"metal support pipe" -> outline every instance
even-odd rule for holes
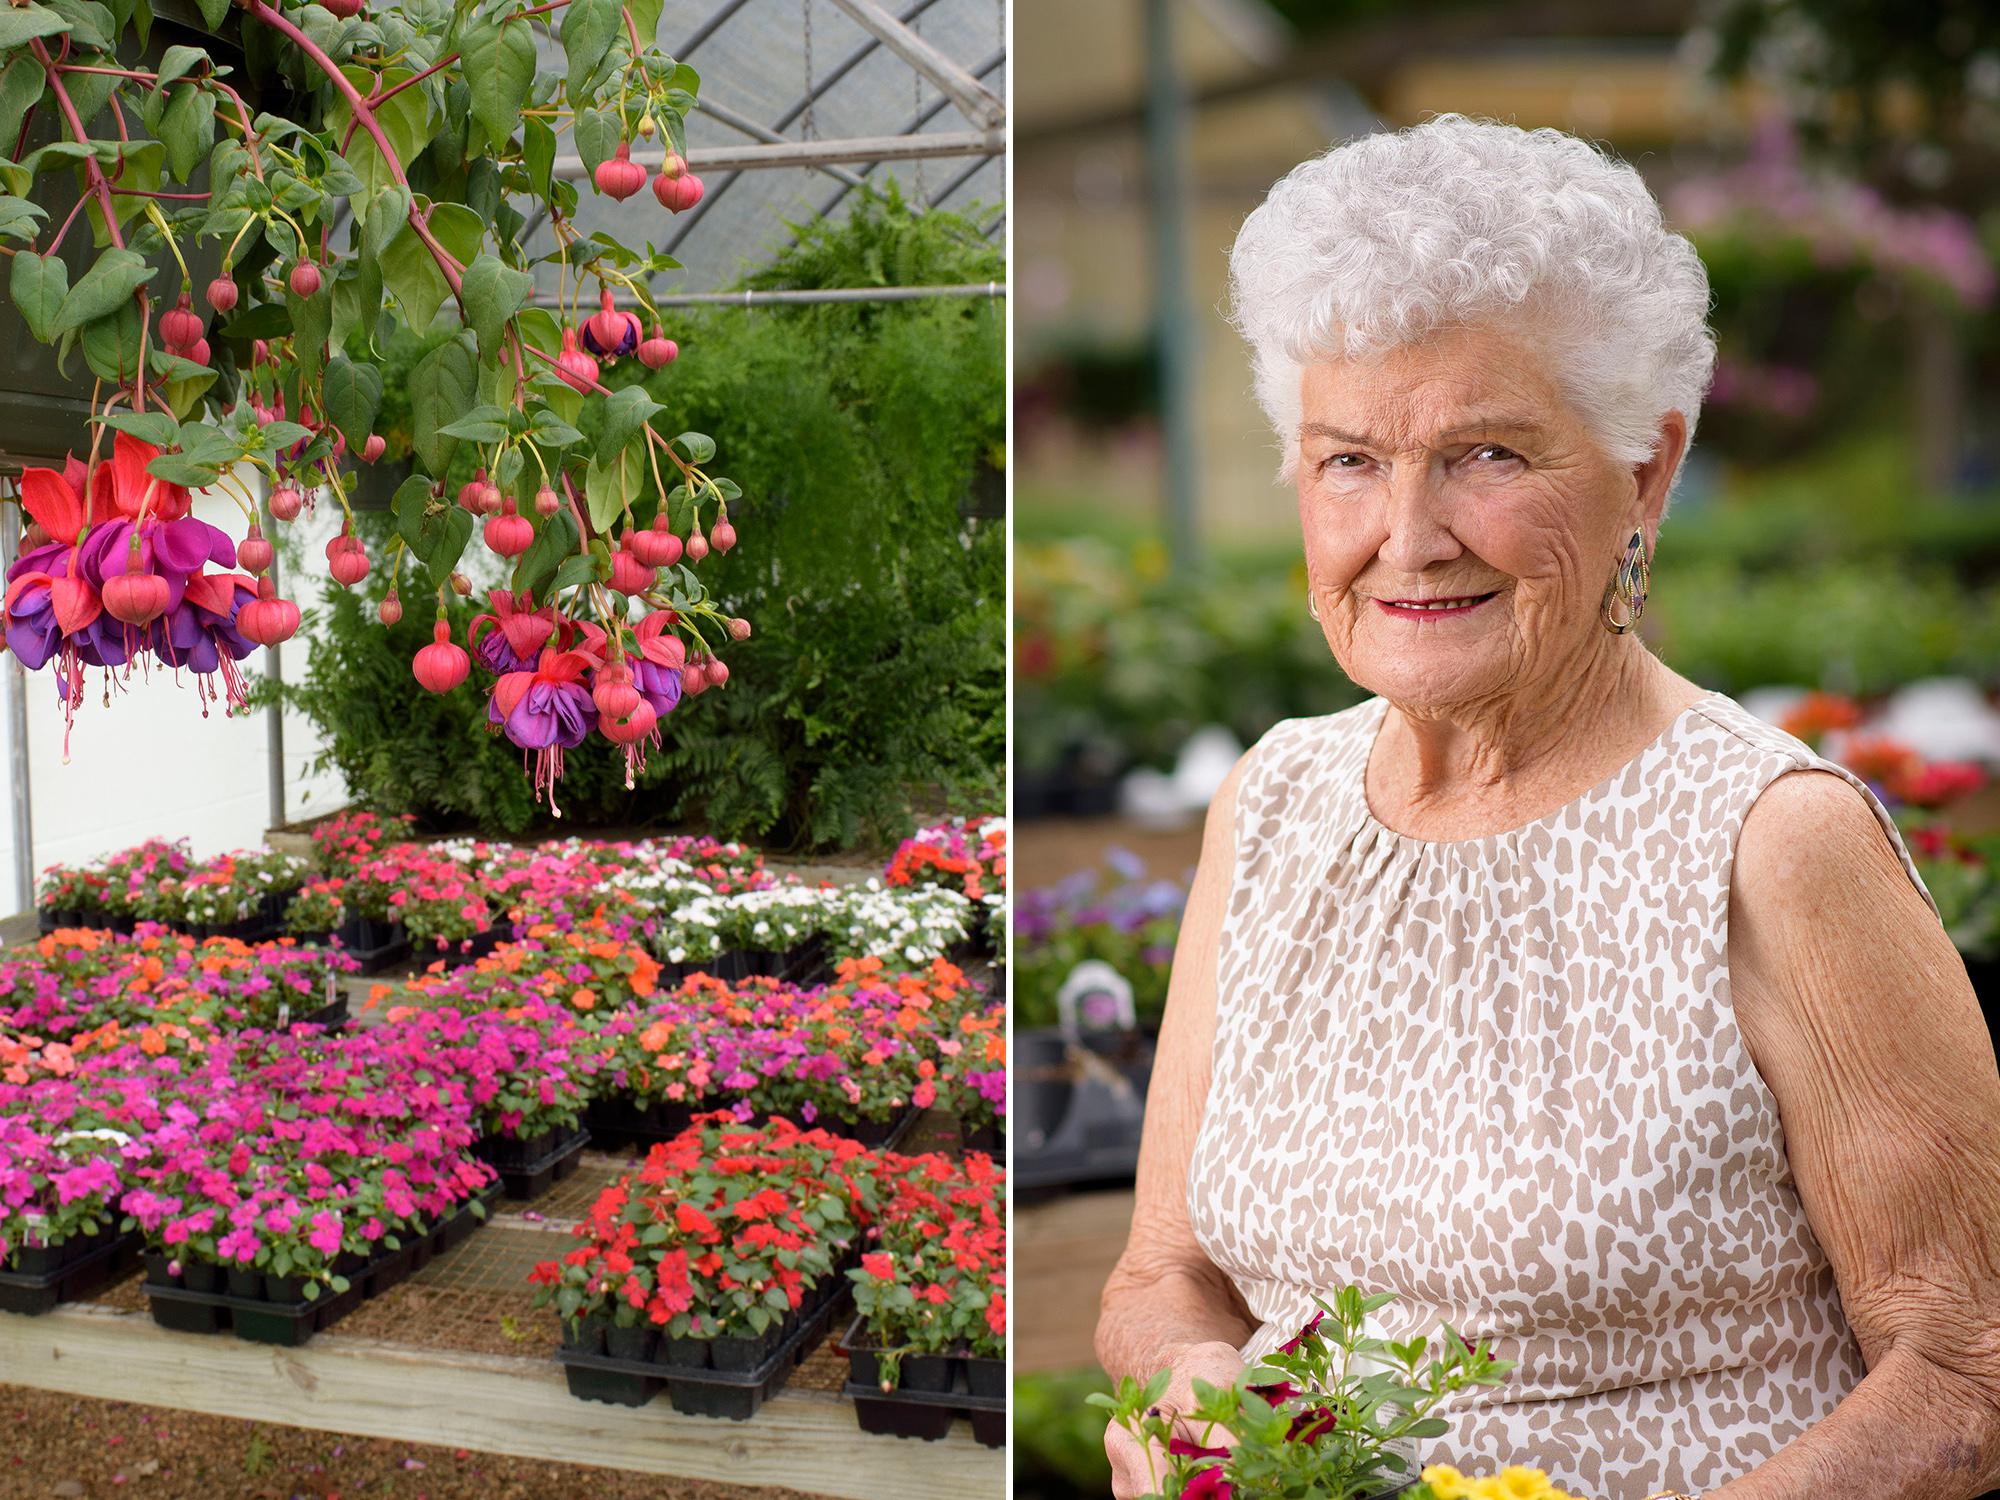
[[[999,129],[1005,122],[1005,103],[952,60],[872,0],[832,0],[836,6],[942,92],[974,124],[988,130]]]
[[[748,307],[776,304],[800,305],[811,304],[892,302],[955,297],[980,297],[997,298],[1007,296],[1006,282],[977,283],[911,287],[751,290],[732,292],[666,294],[653,297],[653,305],[665,307],[706,305]],[[532,305],[552,308],[560,305],[556,298],[544,296],[533,299]],[[614,299],[614,307],[638,308],[636,301]]]
[[[268,828],[281,828],[287,820],[284,733],[282,696],[278,696],[267,711],[268,809]],[[265,647],[265,676],[275,693],[282,689],[284,679],[279,645]],[[275,589],[279,586],[279,557],[275,548],[268,574]]]
[[[26,675],[18,657],[10,651],[6,656],[5,705],[9,726],[10,812],[12,822],[15,890],[13,912],[31,911],[35,904],[35,867]],[[21,506],[11,507],[7,522],[0,529],[0,563],[9,571],[19,556],[22,526]],[[13,480],[17,495],[19,480]]]
[[[1162,482],[1169,556],[1175,572],[1185,573],[1195,562],[1195,522],[1198,445],[1196,438],[1197,404],[1193,387],[1195,322],[1189,306],[1185,256],[1186,217],[1184,132],[1187,114],[1186,96],[1173,49],[1173,7],[1179,0],[1146,0],[1145,29],[1147,79],[1146,127],[1152,223],[1153,300],[1165,446]]]
[[[694,170],[742,170],[772,168],[813,168],[846,163],[1004,155],[1005,132],[994,130],[979,132],[942,132],[930,134],[689,149],[684,160]],[[579,178],[587,175],[580,156],[568,155],[556,157],[552,171],[556,177]],[[664,162],[664,147],[649,151],[631,153],[631,159],[652,172]]]

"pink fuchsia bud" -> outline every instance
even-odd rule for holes
[[[745,618],[738,617],[731,619],[728,623],[728,631],[732,639],[740,641],[750,638],[752,631],[751,623]]]
[[[657,721],[657,714],[651,703],[633,689],[627,688],[636,702],[623,712],[614,712],[600,708],[599,729],[613,743],[629,745],[638,742],[654,731]]]
[[[732,524],[726,518],[717,521],[710,531],[709,538],[718,552],[727,553],[736,543],[736,533]]]
[[[393,626],[399,622],[403,615],[403,606],[395,589],[392,586],[378,608],[378,617],[384,626]]]
[[[709,542],[697,529],[688,539],[685,545],[686,554],[689,559],[696,562],[703,560],[709,554]]]
[[[586,321],[582,330],[582,344],[588,351],[608,361],[635,351],[639,345],[641,326],[636,316],[615,308],[610,287],[602,289],[599,312]]]
[[[233,279],[227,276],[219,276],[211,281],[206,292],[206,297],[212,309],[219,314],[225,314],[233,310],[238,302],[239,290]]]
[[[557,360],[557,368],[560,378],[579,391],[586,392],[593,388],[597,381],[599,370],[597,360],[577,346],[577,332],[573,327],[563,330],[562,348]]]
[[[706,691],[709,684],[706,657],[696,657],[689,661],[681,670],[682,691],[689,696],[697,696]]]
[[[413,672],[417,681],[428,691],[442,694],[450,691],[462,682],[469,672],[470,662],[466,651],[451,641],[449,624],[440,617],[434,624],[433,643],[419,650],[413,660]]]
[[[453,592],[460,597],[469,597],[472,591],[471,581],[461,572],[454,570],[449,579],[449,585]]]
[[[631,161],[629,143],[620,141],[614,158],[600,163],[593,178],[599,191],[621,201],[633,196],[645,186],[647,177],[644,167]]]
[[[248,639],[263,646],[274,646],[291,637],[298,630],[300,614],[296,604],[276,597],[274,582],[267,576],[260,580],[258,598],[240,607],[236,619],[237,630]]]
[[[272,492],[269,503],[270,510],[275,519],[286,522],[295,520],[301,511],[303,502],[300,492],[292,485],[281,485]]]
[[[362,8],[362,0],[319,0],[324,8],[332,14],[342,19],[349,19],[359,14]]]
[[[510,501],[504,513],[490,516],[484,524],[484,538],[487,546],[498,555],[507,558],[519,556],[527,550],[534,540],[533,525],[515,512]]]
[[[497,486],[489,482],[482,487],[478,499],[478,509],[481,514],[490,516],[498,514],[502,508],[504,496]]]
[[[711,658],[706,665],[707,684],[711,687],[723,687],[729,679],[729,667],[720,658]]]
[[[211,349],[205,338],[198,338],[193,344],[179,351],[180,356],[205,367],[211,363]]]
[[[250,532],[237,548],[237,561],[239,566],[254,574],[259,574],[269,568],[274,558],[275,552],[272,543],[262,535],[258,527],[253,523]]]
[[[674,361],[678,356],[679,350],[676,342],[663,336],[660,330],[656,325],[650,337],[639,345],[638,357],[648,368],[657,370]]]
[[[689,171],[671,178],[663,171],[653,179],[653,192],[662,206],[675,213],[686,211],[700,202],[704,189],[701,179]]]
[[[620,544],[648,566],[654,568],[671,566],[679,561],[683,550],[680,538],[667,528],[665,512],[663,508],[649,528],[627,531]]]
[[[203,337],[204,329],[201,319],[191,309],[190,299],[184,291],[175,306],[160,318],[160,335],[162,344],[169,350],[177,353],[189,347]]]
[[[612,553],[612,566],[609,584],[613,590],[631,596],[639,595],[655,582],[655,572],[631,552],[622,549]]]
[[[116,619],[133,626],[142,626],[164,614],[168,607],[170,592],[166,579],[150,572],[127,572],[106,576],[101,593],[104,609]]]
[[[480,513],[482,497],[486,482],[486,470],[479,468],[472,479],[458,491],[457,501],[460,507],[474,514]]]
[[[381,435],[371,433],[364,442],[361,457],[363,461],[372,465],[381,459],[386,450],[386,441]]]
[[[601,713],[621,718],[628,716],[643,698],[633,683],[631,669],[622,661],[615,661],[607,664],[596,673],[592,697]]]
[[[552,517],[561,507],[561,499],[552,487],[544,485],[535,493],[534,504],[537,513],[544,518]]]
[[[330,563],[339,556],[351,550],[360,548],[361,542],[348,530],[344,528],[341,532],[328,539],[324,549],[325,555]]]
[[[318,265],[310,261],[301,261],[293,267],[288,279],[288,284],[293,294],[301,298],[309,298],[317,294],[323,283]]]
[[[665,154],[659,175],[670,180],[678,179],[687,172],[686,160],[679,154],[670,150]]]
[[[370,570],[370,563],[365,551],[357,541],[355,545],[335,556],[331,561],[330,572],[335,581],[344,587],[351,587],[362,580]]]
[[[271,357],[268,341],[260,338],[253,341],[252,356],[253,367],[268,363]]]

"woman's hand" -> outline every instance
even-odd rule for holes
[[[1233,1345],[1220,1342],[1190,1344],[1168,1364],[1174,1374],[1159,1404],[1163,1412],[1177,1416],[1195,1406],[1193,1383],[1196,1379],[1218,1387],[1232,1384],[1246,1366]],[[1156,1445],[1149,1448],[1116,1423],[1107,1428],[1105,1442],[1113,1473],[1113,1500],[1136,1500],[1157,1492],[1166,1470],[1167,1454]],[[1221,1428],[1209,1429],[1206,1434],[1188,1422],[1176,1422],[1176,1434],[1212,1447],[1230,1447],[1231,1436]]]

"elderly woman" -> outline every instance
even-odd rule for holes
[[[1244,756],[1214,802],[1179,949],[1150,1099],[1130,1243],[1104,1293],[1097,1352],[1113,1375],[1175,1371],[1164,1405],[1185,1411],[1194,1378],[1223,1384],[1289,1337],[1339,1285],[1397,1294],[1375,1320],[1396,1339],[1450,1325],[1516,1363],[1501,1387],[1456,1396],[1425,1459],[1479,1471],[1518,1460],[1596,1498],[1674,1491],[1740,1500],[1971,1496],[2000,1483],[2000,1075],[1962,964],[1885,808],[1855,774],[1663,665],[1636,635],[1657,535],[1714,366],[1705,270],[1632,169],[1570,136],[1450,117],[1349,143],[1295,169],[1246,222],[1232,252],[1233,301],[1299,502],[1311,608],[1340,667],[1375,696],[1344,713],[1280,723]],[[1120,1497],[1144,1492],[1146,1456],[1115,1426],[1108,1438]]]

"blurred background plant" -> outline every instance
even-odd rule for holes
[[[913,809],[977,812],[1000,804],[1005,748],[1005,536],[997,502],[1004,465],[1004,311],[987,297],[689,310],[675,332],[683,357],[655,374],[621,362],[608,383],[643,381],[687,429],[729,434],[731,472],[746,491],[732,518],[753,545],[702,563],[709,585],[759,627],[729,651],[730,683],[662,722],[664,745],[630,793],[618,757],[573,755],[563,789],[564,826],[688,824],[771,847],[818,849],[895,841],[913,826]],[[495,826],[517,833],[544,821],[506,743],[465,732],[485,717],[479,694],[413,695],[401,690],[431,613],[412,603],[402,624],[385,631],[374,617],[386,581],[372,578],[363,593],[330,598],[304,674],[283,691],[321,727],[328,759],[371,806],[416,814],[430,827]],[[864,188],[848,218],[795,226],[795,243],[746,283],[759,289],[969,284],[1005,278],[1001,256],[970,217],[912,210],[892,183],[881,194]],[[395,445],[408,374],[425,346],[405,339],[385,393],[383,430]],[[363,520],[386,535],[393,521],[379,513]]]
[[[2000,1001],[2000,480],[2000,9],[1968,0],[1641,0],[1615,7],[1456,0],[1134,0],[1088,8],[1019,0],[1016,101],[1015,969],[1023,1028],[1055,1024],[1054,996],[1080,961],[1105,960],[1130,982],[1141,1019],[1157,1019],[1175,916],[1166,906],[1130,925],[1160,881],[1183,881],[1197,855],[1203,806],[1236,754],[1283,717],[1331,713],[1359,701],[1307,614],[1295,514],[1237,337],[1221,318],[1227,247],[1246,214],[1291,166],[1341,140],[1449,110],[1581,134],[1636,165],[1709,267],[1721,360],[1679,492],[1662,531],[1642,631],[1669,665],[1854,762],[1890,803],[1981,993]],[[1097,1289],[1125,1235],[1130,1189],[1102,1176],[1025,1197],[1017,1217],[1017,1399],[1019,1472],[1039,1496],[1103,1494],[1104,1474],[1057,1415],[1085,1388]],[[1040,1097],[1082,1100],[1089,1090],[1087,1049],[1020,1037],[1020,1052],[1067,1060],[1071,1089],[1040,1079]],[[1034,1177],[1034,1122],[1016,1116],[1016,1183]]]

